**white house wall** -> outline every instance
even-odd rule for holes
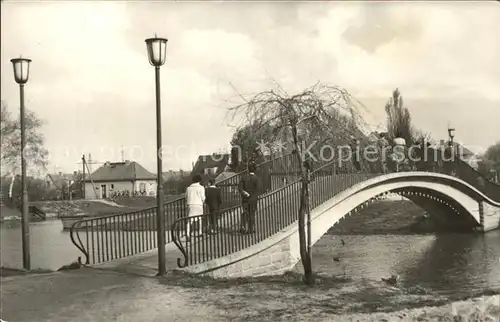
[[[134,182],[130,181],[100,182],[95,182],[96,191],[94,192],[93,185],[89,182],[85,183],[85,199],[101,199],[101,185],[106,185],[107,197],[109,198],[113,192],[119,192],[128,190],[130,194],[134,191],[140,192],[141,183],[144,183],[147,195],[156,195],[157,184],[155,180],[139,180]]]
[[[157,184],[156,180],[137,180],[136,182],[135,180],[134,191],[140,192],[140,187],[142,182],[145,186],[145,187],[147,195],[155,196],[156,194],[157,188]]]
[[[109,198],[114,191],[122,191],[127,190],[132,192],[133,186],[132,181],[118,181],[114,182],[95,182],[96,194],[93,188],[92,183],[85,183],[85,199],[101,199],[101,185],[106,185],[107,197]],[[113,184],[113,188],[111,188],[112,186]]]

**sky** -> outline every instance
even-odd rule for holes
[[[19,107],[18,85],[14,82],[10,59],[21,56],[32,59],[29,82],[26,86],[26,107],[36,113],[44,122],[45,144],[50,153],[48,171],[69,172],[80,169],[81,154],[91,154],[94,162],[117,161],[124,159],[136,160],[152,172],[156,171],[156,136],[154,68],[149,64],[144,40],[155,35],[168,38],[167,61],[161,69],[162,132],[164,148],[163,169],[190,169],[197,156],[226,149],[237,123],[227,116],[228,108],[242,102],[239,96],[276,88],[276,83],[292,95],[318,82],[344,87],[368,108],[363,112],[367,122],[382,130],[385,123],[384,105],[394,89],[399,88],[416,127],[432,134],[437,139],[446,138],[448,123],[456,129],[456,140],[476,150],[487,147],[500,139],[500,2],[459,2],[244,2],[62,1],[1,1],[1,98],[15,116]]]

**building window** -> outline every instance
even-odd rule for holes
[[[139,188],[140,191],[142,192],[146,191],[146,187],[145,183],[140,183]]]
[[[111,184],[111,189],[114,189],[114,184]]]

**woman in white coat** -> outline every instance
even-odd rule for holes
[[[192,180],[192,184],[186,189],[186,202],[188,209],[188,220],[186,230],[186,239],[190,240],[191,234],[191,226],[194,222],[198,222],[198,236],[202,236],[202,226],[199,220],[201,218],[196,216],[203,215],[203,207],[205,200],[205,188],[201,184],[201,180],[202,180],[200,175],[195,175]]]

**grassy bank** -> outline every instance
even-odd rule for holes
[[[215,279],[174,272],[161,279],[161,283],[172,286],[179,286],[185,289],[193,290],[193,300],[203,305],[216,305],[221,311],[228,312],[228,318],[239,320],[264,321],[289,320],[297,321],[308,320],[318,321],[323,320],[330,320],[335,317],[345,317],[352,314],[385,313],[382,317],[387,319],[395,318],[400,319],[397,315],[393,316],[390,312],[440,306],[465,299],[457,297],[446,297],[434,294],[418,286],[409,289],[389,286],[383,282],[363,279],[357,280],[341,277],[317,276],[316,285],[312,288],[304,285],[301,280],[301,275],[297,273],[288,273],[281,276],[233,279]],[[490,292],[469,295],[472,297],[493,295],[498,293]],[[500,312],[500,308],[490,308],[490,313]],[[411,318],[411,314],[407,312],[401,318]],[[209,290],[211,296],[206,299],[205,290]],[[433,319],[428,320],[424,319],[420,321],[432,321]],[[423,317],[419,312],[418,317]],[[431,316],[436,319],[436,314]]]
[[[130,207],[135,208],[144,208],[155,207],[157,204],[155,196],[133,196],[131,197],[119,197],[113,200],[113,201],[122,206]],[[165,203],[169,202],[173,200],[179,199],[182,195],[164,195],[164,201]]]
[[[36,207],[50,216],[60,217],[71,216],[103,216],[116,214],[135,211],[141,209],[156,206],[156,198],[148,196],[141,196],[139,197],[118,198],[115,202],[104,202],[96,200],[70,200],[48,201],[38,201],[30,202],[29,204]],[[12,206],[2,205],[2,210],[0,214],[0,221],[7,220],[20,220],[21,216],[20,210]],[[169,201],[178,198],[178,196],[166,196],[164,200]],[[32,221],[38,218],[33,216]]]
[[[53,322],[90,321],[257,321],[454,321],[486,321],[486,314],[494,316],[499,314],[499,296],[488,296],[449,304],[452,299],[429,294],[420,289],[410,290],[390,287],[376,281],[343,279],[318,276],[318,284],[313,288],[305,287],[300,281],[300,274],[291,274],[275,277],[229,280],[215,280],[175,273],[159,278],[149,278],[95,269],[81,269],[71,271],[27,277],[12,277],[2,285],[3,318],[12,321],[49,321]],[[461,317],[474,315],[475,319],[453,318],[456,311]],[[25,309],[29,302],[29,310]]]

